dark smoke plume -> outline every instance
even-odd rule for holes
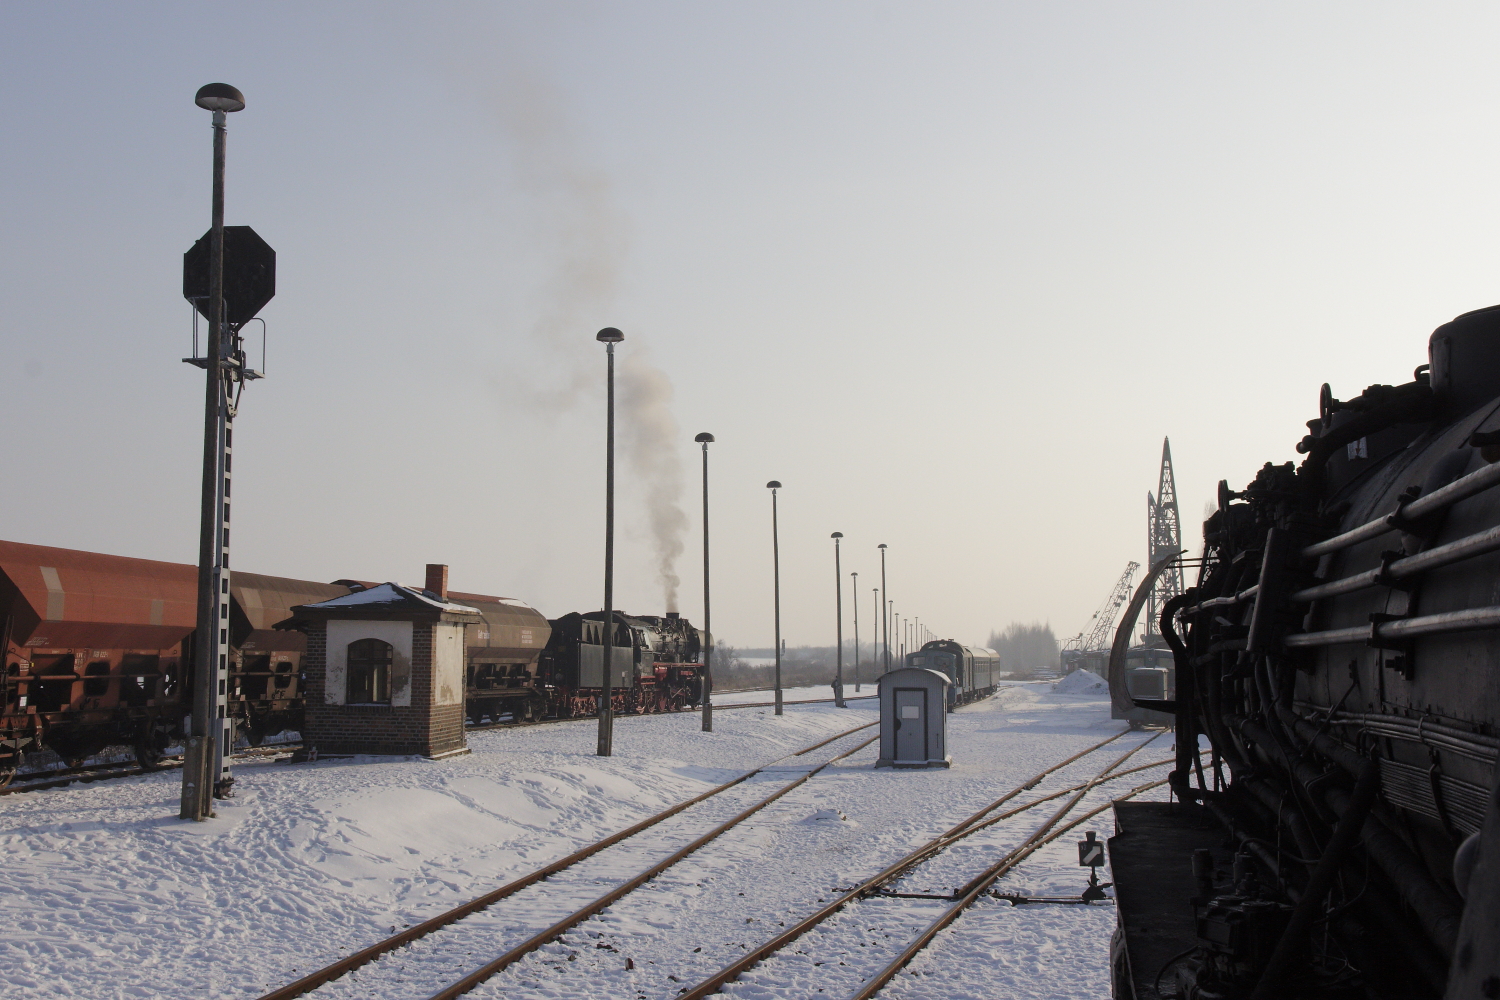
[[[511,146],[516,180],[534,213],[539,242],[554,263],[541,291],[534,334],[551,351],[556,378],[548,388],[534,387],[538,405],[561,409],[574,405],[582,392],[598,390],[601,361],[589,336],[596,328],[611,324],[620,276],[628,248],[628,224],[614,203],[608,174],[581,154],[569,127],[565,101],[556,88],[533,76],[513,76],[497,95],[498,119]],[[674,566],[685,547],[688,520],[681,506],[684,483],[678,426],[670,409],[674,390],[667,374],[647,361],[645,346],[627,329],[627,341],[617,349],[617,427],[625,470],[642,485],[657,570],[667,610],[678,610],[679,577]]]

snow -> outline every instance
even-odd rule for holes
[[[1058,694],[1075,695],[1100,695],[1108,697],[1108,681],[1088,670],[1078,669],[1066,675],[1052,686],[1052,690]]]
[[[840,711],[828,705],[723,712],[705,735],[696,713],[619,718],[613,758],[595,757],[593,721],[469,733],[471,755],[439,761],[386,757],[236,767],[238,799],[219,805],[219,818],[197,825],[176,820],[180,778],[175,771],[0,799],[0,890],[7,902],[8,932],[0,941],[0,992],[9,997],[252,998],[739,774],[876,716],[874,700]],[[672,998],[832,897],[1054,762],[1119,731],[1103,694],[1053,692],[1046,682],[1004,684],[997,695],[949,715],[950,770],[875,771],[875,745],[837,763],[615,905],[476,989],[474,997]],[[650,830],[316,992],[315,997],[408,998],[432,993],[876,730],[776,766]],[[987,898],[959,919],[881,993],[890,998],[1106,998],[1113,906],[1022,905]],[[766,999],[848,994],[939,913],[944,903],[867,898],[725,989],[728,996]],[[1059,804],[1050,802],[965,840],[899,881],[901,891],[948,891],[1024,840]],[[1076,895],[1087,881],[1073,848],[1084,827],[1023,862],[998,888],[1040,895]],[[1154,733],[1131,733],[1047,779],[1012,804],[1082,781]],[[1166,765],[1092,792],[1079,811],[1167,772]],[[1125,766],[1170,757],[1167,733]],[[829,696],[824,687],[785,692],[787,699]],[[1089,824],[1104,837],[1112,832],[1107,813]],[[724,699],[768,700],[766,692],[744,692]]]
[[[321,602],[307,605],[312,608],[328,609],[375,604],[403,604],[414,600],[445,612],[479,614],[478,609],[428,597],[425,593],[388,582],[377,586],[357,591]]]
[[[713,705],[725,705],[774,702],[774,690],[764,690],[740,691],[726,693],[715,690],[712,694]],[[783,689],[784,702],[832,699],[833,693],[831,685],[825,684]],[[876,695],[876,689],[873,682],[864,683],[860,692],[855,692],[853,682],[845,684],[845,695],[847,699]]]

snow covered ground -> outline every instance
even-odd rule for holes
[[[251,998],[741,773],[875,716],[873,700],[839,711],[828,705],[723,712],[712,735],[700,733],[697,713],[619,719],[613,758],[596,758],[592,722],[469,733],[472,755],[436,762],[413,758],[370,758],[238,767],[238,797],[204,825],[176,820],[179,776],[174,772],[0,798],[0,886],[9,919],[0,943],[0,993],[8,997]],[[950,715],[951,770],[874,771],[875,746],[838,763],[611,908],[480,987],[474,996],[671,998],[813,909],[834,890],[851,886],[1048,765],[1117,731],[1103,691],[1053,692],[1046,682],[1006,685],[996,696]],[[1107,998],[1112,906],[1011,905],[986,899],[947,930],[881,994],[892,998]],[[460,923],[469,927],[442,946],[416,943],[318,992],[318,996],[407,999],[430,994],[788,781],[806,767],[797,758],[585,863]],[[942,903],[872,898],[855,904],[724,992],[749,999],[847,995],[941,911]],[[904,891],[948,891],[1026,838],[1056,807],[1048,803],[960,844],[900,882]],[[1070,834],[1026,861],[998,887],[1036,895],[1076,895],[1086,881]],[[1132,733],[1054,775],[1015,802],[1087,779],[1152,733]],[[1165,765],[1094,792],[1079,811],[1168,771]],[[1168,758],[1172,736],[1164,734],[1125,766]],[[806,758],[818,763],[856,742],[850,738]],[[1089,825],[1104,837],[1112,830],[1107,814]],[[824,687],[786,698],[828,696]]]

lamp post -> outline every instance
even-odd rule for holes
[[[782,646],[780,623],[779,577],[779,547],[777,493],[782,484],[778,481],[773,480],[767,483],[767,488],[771,490],[773,522],[773,566],[774,588],[775,650],[775,715],[779,716],[784,714],[781,674]]]
[[[893,600],[887,599],[886,606],[886,619],[883,624],[886,630],[886,635],[889,636],[889,630],[894,629],[895,625],[895,619],[894,604]],[[890,654],[889,641],[887,637],[885,653],[886,661],[886,672],[890,671]]]
[[[715,438],[711,433],[703,432],[695,436],[695,442],[700,443],[702,450],[703,559],[704,649],[703,654],[704,660],[702,690],[702,732],[713,732],[711,699],[712,682],[711,661],[713,645],[710,612],[710,560],[709,535],[708,462],[708,444],[714,442]]]
[[[888,673],[890,669],[890,630],[889,615],[882,618],[882,629],[884,653],[884,672]],[[886,551],[887,545],[881,542],[878,546],[881,558],[881,575],[882,579],[881,592],[888,600],[888,592],[886,578]]]
[[[855,673],[855,683],[856,693],[860,692],[861,665],[859,633],[858,628],[858,605],[857,572],[851,572],[851,604],[853,616],[854,633]]]
[[[196,105],[212,112],[213,143],[207,351],[203,363],[206,373],[204,439],[191,728],[186,742],[179,818],[201,821],[214,816],[213,797],[228,796],[232,778],[226,763],[231,749],[232,722],[225,715],[220,685],[227,682],[227,629],[229,585],[227,561],[226,490],[229,409],[226,382],[235,379],[227,364],[235,337],[224,324],[224,189],[228,114],[245,108],[243,93],[225,83],[213,83],[200,88],[194,97]],[[226,623],[221,631],[221,611]]]
[[[835,542],[836,624],[836,660],[835,703],[838,708],[846,707],[843,694],[842,659],[842,576],[840,556],[842,533],[836,531],[830,536]]]
[[[607,363],[606,502],[604,594],[602,650],[603,656],[601,695],[598,712],[597,756],[612,756],[612,651],[614,635],[613,604],[614,486],[615,429],[614,424],[614,347],[625,338],[619,329],[607,327],[596,333],[596,340],[606,345]]]

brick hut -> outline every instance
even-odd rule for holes
[[[276,628],[302,631],[308,639],[303,661],[306,678],[306,717],[302,733],[305,744],[323,754],[416,754],[437,758],[468,752],[464,734],[465,627],[483,620],[478,610],[446,599],[446,567],[430,566],[428,589],[419,591],[388,582],[318,603],[295,606],[290,619],[277,623]]]

